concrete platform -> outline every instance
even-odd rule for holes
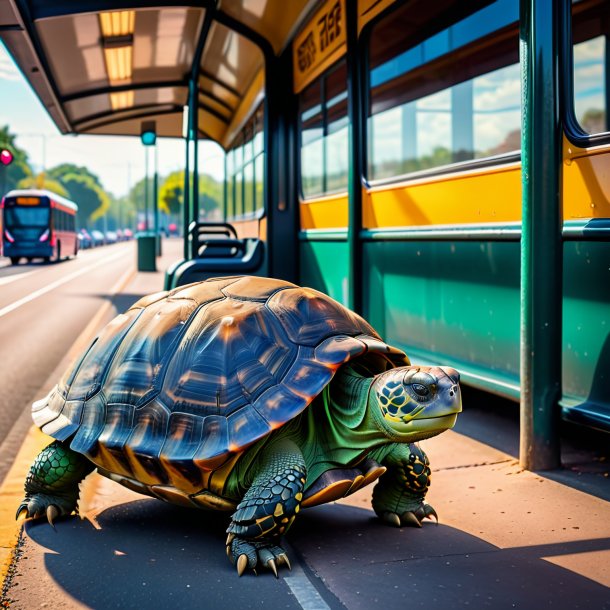
[[[85,482],[81,494],[81,517],[59,521],[56,532],[44,523],[26,523],[3,595],[3,602],[11,608],[211,608],[377,608],[391,609],[426,608],[610,608],[610,492],[608,436],[565,427],[563,445],[564,469],[546,474],[521,471],[516,456],[518,429],[515,405],[467,391],[456,429],[422,443],[432,462],[433,482],[428,499],[440,516],[439,526],[427,521],[422,528],[395,529],[381,523],[370,509],[370,486],[340,502],[302,511],[286,539],[294,572],[282,570],[278,581],[269,573],[239,578],[225,556],[224,541],[228,516],[180,508],[137,495],[93,473]],[[127,284],[119,301],[124,303],[160,288],[159,274],[138,274]],[[22,483],[24,474],[16,471],[12,480]],[[177,258],[168,244],[166,257]]]

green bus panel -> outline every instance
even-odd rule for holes
[[[563,378],[563,404],[567,418],[592,425],[598,423],[607,429],[610,425],[610,242],[585,241],[564,243],[564,290],[562,374]]]
[[[327,294],[344,305],[348,304],[348,241],[326,241],[305,240],[300,242],[300,285],[314,288]]]
[[[438,363],[452,365],[462,372],[464,380],[472,385],[514,398],[519,396],[519,243],[511,241],[486,242],[408,241],[372,241],[364,243],[364,315],[387,340],[404,349],[415,363]],[[566,242],[564,247],[563,360],[563,404],[570,419],[591,421],[589,407],[602,414],[599,423],[607,427],[610,421],[610,243],[588,241],[584,242]]]

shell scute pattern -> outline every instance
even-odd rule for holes
[[[113,357],[117,348],[131,327],[142,313],[143,309],[131,309],[125,314],[121,314],[112,320],[102,331],[87,353],[80,365],[72,383],[67,390],[67,400],[85,400],[97,392],[101,387],[102,380],[107,368]],[[59,391],[65,392],[61,385]]]
[[[104,382],[104,391],[108,402],[140,405],[149,401],[153,394],[160,390],[160,384],[173,351],[173,345],[185,329],[185,324],[198,304],[189,299],[166,299],[149,305],[134,322],[125,335],[110,366]]]
[[[332,335],[354,335],[362,333],[377,336],[374,330],[361,318],[316,290],[305,288],[292,288],[276,293],[269,299],[267,306],[278,317],[292,342],[298,345],[305,345],[314,347],[326,338]]]

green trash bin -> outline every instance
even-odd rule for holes
[[[141,233],[137,235],[137,267],[138,271],[151,272],[156,272],[156,260],[157,240],[155,234],[145,233]]]

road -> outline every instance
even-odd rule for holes
[[[36,263],[11,266],[5,258],[0,260],[0,446],[5,445],[0,455],[0,481],[2,480],[27,429],[31,423],[29,412],[32,401],[39,398],[44,384],[56,370],[59,381],[62,364],[67,364],[66,356],[78,337],[107,300],[112,298],[118,287],[135,271],[135,243],[129,242],[80,252],[76,258],[55,264]]]

